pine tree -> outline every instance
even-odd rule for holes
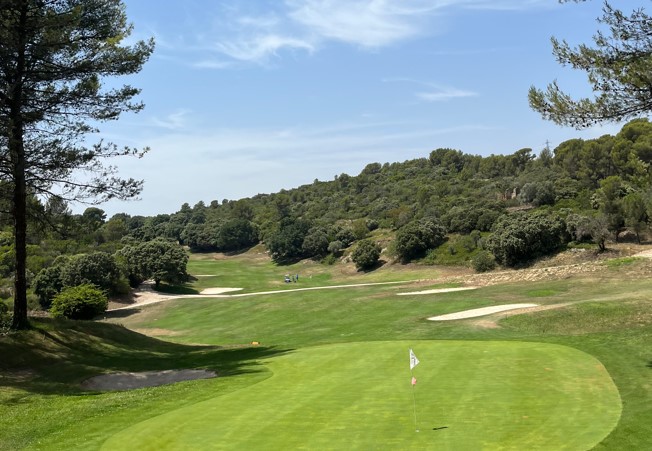
[[[104,164],[104,159],[124,155],[142,155],[140,151],[102,142],[88,147],[84,141],[85,135],[98,131],[93,124],[116,119],[124,112],[137,112],[143,108],[143,104],[131,102],[140,90],[127,85],[116,88],[105,88],[102,83],[104,78],[137,73],[153,51],[154,41],[140,41],[132,45],[121,44],[133,28],[128,24],[124,6],[120,0],[0,0],[0,179],[12,186],[11,210],[14,225],[16,261],[13,329],[28,328],[26,292],[26,199],[28,195],[55,195],[67,200],[90,200],[101,201],[111,198],[128,198],[136,196],[141,190],[142,182],[133,179],[123,180],[116,176],[115,169]],[[74,176],[80,170],[94,175],[89,179],[79,181]]]
[[[605,2],[602,17],[597,21],[609,27],[608,35],[599,30],[594,38],[595,46],[581,45],[572,49],[567,42],[552,38],[553,53],[560,64],[569,66],[586,72],[595,97],[576,100],[561,90],[556,81],[548,85],[545,91],[530,87],[528,98],[530,106],[545,118],[561,125],[567,125],[582,128],[599,123],[622,120],[649,114],[652,110],[652,17],[646,14],[642,8],[634,10],[629,16]]]

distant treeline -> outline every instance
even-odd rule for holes
[[[487,251],[501,264],[513,265],[552,251],[571,241],[592,241],[601,247],[627,229],[637,236],[646,231],[652,213],[651,178],[652,146],[652,124],[645,118],[627,123],[616,136],[607,135],[591,140],[573,139],[562,143],[554,149],[545,148],[538,155],[527,147],[508,155],[477,156],[446,148],[435,149],[428,157],[393,163],[370,163],[357,175],[339,174],[330,181],[321,181],[272,194],[260,194],[250,198],[183,205],[177,212],[149,217],[117,214],[107,220],[104,210],[91,206],[81,215],[72,215],[64,202],[53,198],[43,204],[33,197],[30,208],[32,215],[29,230],[30,253],[29,268],[34,275],[60,255],[102,250],[112,253],[127,245],[162,238],[187,246],[194,252],[238,251],[264,242],[274,259],[283,262],[309,257],[334,258],[378,228],[394,231],[398,242],[390,249],[399,260],[408,261],[421,258],[433,247],[443,244],[442,235],[470,236],[465,247]],[[11,274],[11,235],[7,226],[0,235],[0,275],[7,277]],[[7,225],[8,216],[1,216]]]

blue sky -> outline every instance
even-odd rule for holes
[[[130,40],[155,37],[156,51],[140,73],[122,81],[141,88],[145,110],[136,115],[124,115],[118,122],[102,125],[100,137],[122,144],[152,148],[144,158],[114,160],[122,176],[146,180],[140,201],[106,203],[100,206],[110,215],[119,212],[146,216],[177,211],[183,203],[240,198],[288,189],[317,180],[332,180],[336,174],[357,175],[367,163],[400,161],[427,156],[434,148],[447,147],[478,155],[509,154],[528,146],[538,153],[549,141],[551,148],[572,137],[591,138],[618,131],[618,124],[580,131],[549,124],[528,108],[527,91],[532,84],[542,89],[556,78],[564,89],[578,95],[590,95],[584,74],[558,65],[551,53],[550,36],[565,38],[572,44],[590,42],[602,5],[599,1],[560,4],[555,0],[212,0],[126,0],[127,13],[135,28]],[[629,12],[637,3],[623,0],[617,5]]]

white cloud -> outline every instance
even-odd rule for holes
[[[456,98],[474,97],[478,95],[476,92],[446,86],[442,86],[434,83],[417,80],[409,78],[386,78],[381,81],[387,83],[403,83],[423,86],[428,90],[416,92],[414,95],[420,100],[428,102],[433,102],[444,101]]]
[[[470,91],[462,90],[454,88],[445,88],[441,89],[437,89],[432,91],[424,92],[419,92],[415,95],[420,99],[429,102],[435,102],[449,100],[455,98],[470,97],[477,96],[477,93]]]
[[[421,33],[423,23],[421,19],[424,9],[415,7],[414,3],[424,3],[405,0],[401,3],[384,0],[351,0],[347,1],[325,0],[290,1],[293,8],[289,14],[290,18],[321,38],[337,40],[364,47],[375,48],[392,44],[398,41],[413,37]]]
[[[224,42],[216,44],[216,49],[222,53],[234,59],[253,62],[264,62],[271,56],[278,55],[278,52],[284,49],[297,50],[304,50],[311,52],[315,50],[314,45],[307,41],[273,34],[267,34],[245,39],[238,41]]]
[[[245,0],[235,0],[221,5],[213,14],[207,13],[204,18],[207,22],[194,24],[197,32],[194,36],[165,37],[156,33],[157,43],[160,48],[198,52],[202,54],[192,66],[197,68],[221,69],[232,67],[215,56],[219,54],[233,60],[265,65],[271,58],[281,56],[283,51],[302,51],[312,53],[325,46],[328,42],[337,41],[364,49],[376,50],[408,40],[443,32],[445,27],[444,16],[461,9],[494,10],[511,10],[549,7],[555,0],[285,0],[267,4],[263,2],[264,10],[259,4]]]
[[[191,64],[192,67],[202,69],[223,69],[233,67],[233,63],[225,61],[218,60],[212,59],[204,59]]]
[[[179,130],[185,128],[187,123],[186,118],[190,111],[186,109],[182,109],[170,114],[163,118],[154,117],[149,120],[152,126],[163,128],[170,130]]]

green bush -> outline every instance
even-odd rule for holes
[[[379,245],[373,241],[369,240],[361,240],[358,244],[352,254],[351,257],[357,268],[363,270],[372,268],[378,261],[381,253],[381,249]]]
[[[88,254],[81,254],[73,257],[65,264],[61,268],[60,278],[63,287],[70,287],[85,284],[92,284],[113,294],[117,294],[116,289],[118,282],[122,276],[120,269],[114,256],[104,252],[95,252]]]
[[[56,295],[53,300],[50,312],[53,317],[64,317],[69,319],[82,320],[89,320],[106,311],[108,304],[108,299],[105,293],[92,284],[85,284],[66,288]]]
[[[473,269],[477,272],[484,272],[492,270],[496,267],[496,263],[494,257],[490,252],[486,251],[479,251],[476,255],[472,262]]]
[[[34,291],[39,298],[39,303],[43,309],[49,309],[50,306],[55,295],[61,291],[63,287],[63,283],[61,280],[61,274],[62,266],[55,265],[48,268],[45,268],[38,273],[33,283]]]
[[[335,255],[331,254],[328,254],[327,256],[323,258],[322,263],[327,265],[331,265],[335,264],[338,260],[338,259]]]
[[[487,249],[496,257],[496,261],[504,265],[512,267],[531,261],[538,257],[550,254],[556,251],[567,242],[566,235],[566,225],[560,216],[541,211],[529,214],[525,212],[504,216],[495,224],[493,233],[486,242]]]
[[[396,235],[396,251],[397,255],[404,264],[412,260],[423,256],[430,249],[438,248],[445,240],[445,229],[437,221],[424,219],[412,222],[399,229]]]
[[[3,329],[9,326],[11,322],[11,316],[9,312],[9,308],[6,303],[1,300],[0,301],[0,329]]]

